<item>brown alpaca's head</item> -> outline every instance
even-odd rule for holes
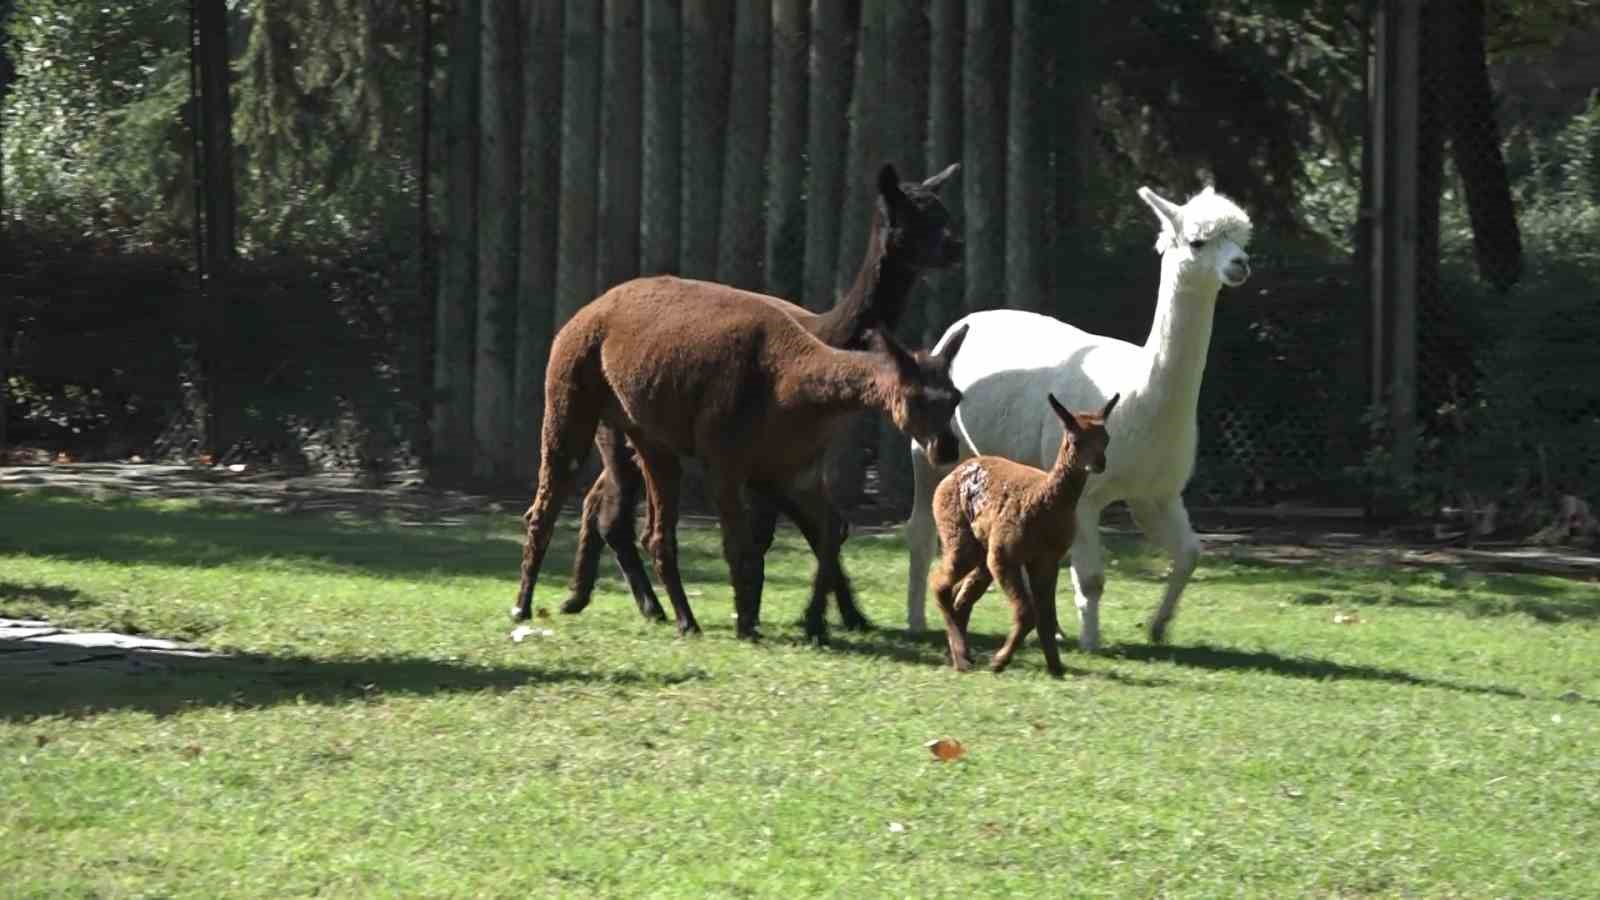
[[[1062,450],[1070,467],[1085,470],[1096,474],[1104,472],[1106,465],[1106,453],[1111,439],[1104,422],[1120,399],[1120,394],[1114,394],[1099,412],[1071,413],[1062,406],[1052,394],[1047,394],[1047,398],[1053,410],[1062,423],[1065,430],[1063,437]]]
[[[940,188],[959,170],[959,163],[953,163],[943,171],[921,182],[900,182],[893,166],[885,163],[878,175],[878,220],[884,230],[884,253],[907,265],[919,268],[944,268],[960,263],[964,242],[952,227],[949,214],[939,197]]]
[[[967,326],[962,326],[949,340],[943,350],[935,354],[908,351],[886,332],[878,332],[882,346],[893,359],[896,372],[889,407],[890,415],[897,429],[926,444],[935,436],[946,429],[962,397],[950,378],[950,366],[966,336]]]

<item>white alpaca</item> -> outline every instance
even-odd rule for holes
[[[1163,601],[1149,622],[1151,640],[1160,643],[1198,558],[1199,546],[1181,496],[1193,470],[1197,441],[1197,402],[1207,355],[1216,298],[1223,283],[1237,288],[1250,276],[1247,247],[1252,226],[1246,212],[1208,186],[1180,207],[1142,186],[1138,193],[1160,219],[1161,280],[1153,324],[1144,346],[1089,333],[1049,317],[1021,310],[997,309],[974,313],[951,325],[939,345],[957,328],[968,327],[962,351],[950,373],[963,398],[951,423],[963,459],[980,454],[1000,456],[1040,468],[1049,468],[1060,444],[1060,425],[1039,398],[1051,393],[1070,409],[1094,409],[1119,392],[1122,398],[1109,428],[1116,449],[1103,474],[1091,476],[1076,510],[1076,533],[1070,553],[1082,650],[1099,648],[1098,605],[1104,589],[1104,558],[1098,525],[1102,510],[1117,499],[1126,501],[1143,533],[1166,549],[1173,561]],[[912,632],[924,629],[926,582],[937,539],[931,508],[934,489],[950,466],[936,468],[918,444],[912,447],[915,488],[914,505],[906,535],[910,550],[907,618]],[[1030,585],[1035,596],[1054,594],[1056,569],[1045,583]]]

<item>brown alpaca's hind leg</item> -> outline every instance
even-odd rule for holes
[[[589,605],[597,576],[602,544],[610,546],[627,582],[641,615],[648,619],[664,621],[666,616],[655,594],[638,548],[634,525],[635,510],[643,490],[643,477],[623,434],[613,426],[601,423],[594,441],[605,469],[584,498],[583,514],[569,596],[561,608],[564,613],[578,613]]]
[[[991,669],[996,673],[1003,671],[1035,623],[1034,605],[1021,567],[1003,564],[1000,560],[991,555],[989,566],[996,579],[1011,601],[1013,616],[1013,626],[1005,642],[991,661]]]
[[[597,422],[597,413],[585,412],[583,405],[569,401],[559,407],[548,402],[542,438],[539,484],[534,498],[524,516],[526,531],[519,590],[512,617],[520,622],[532,617],[532,594],[562,505],[573,493],[577,473],[592,440]]]
[[[714,492],[720,520],[724,555],[733,589],[737,620],[736,633],[740,639],[756,639],[760,599],[764,578],[764,561],[757,547],[743,499],[743,478],[718,476]]]
[[[643,473],[651,507],[646,544],[653,558],[656,575],[667,592],[674,611],[678,633],[684,635],[700,633],[700,629],[688,602],[679,571],[676,529],[678,523],[682,470],[680,460],[670,452],[651,449],[636,444],[635,448]]]

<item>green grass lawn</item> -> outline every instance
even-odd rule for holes
[[[903,636],[904,545],[894,537],[854,535],[845,558],[876,632],[836,635],[830,649],[806,647],[798,624],[812,561],[790,530],[769,559],[763,644],[737,642],[716,532],[686,528],[683,571],[707,635],[687,641],[638,617],[611,562],[589,612],[535,621],[554,634],[509,641],[520,544],[515,511],[440,526],[234,511],[196,505],[0,493],[0,614],[186,638],[239,656],[170,673],[0,676],[0,893],[9,896],[973,896],[1594,896],[1600,881],[1600,595],[1593,584],[1542,577],[1262,564],[1214,553],[1202,562],[1166,648],[1148,647],[1140,625],[1157,601],[1164,562],[1131,543],[1114,541],[1103,619],[1107,653],[1068,653],[1069,677],[1051,680],[1032,638],[1007,673],[955,675],[942,660],[943,635]],[[554,613],[569,569],[573,521],[565,517],[536,602]],[[991,591],[972,623],[981,656],[997,648],[1009,618],[1003,596]],[[939,763],[923,744],[944,736],[963,742],[963,758]]]

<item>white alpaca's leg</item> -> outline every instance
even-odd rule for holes
[[[1148,624],[1151,642],[1159,644],[1165,642],[1166,630],[1175,614],[1180,598],[1198,562],[1200,546],[1181,498],[1176,496],[1162,500],[1130,502],[1135,519],[1148,538],[1165,549],[1172,562],[1163,599]]]
[[[1095,652],[1099,647],[1099,606],[1105,583],[1104,568],[1104,555],[1099,530],[1101,507],[1080,503],[1076,513],[1076,531],[1071,550],[1071,566],[1079,624],[1078,646],[1083,652]]]
[[[918,443],[913,441],[911,448],[914,489],[911,516],[905,528],[904,536],[909,549],[909,565],[907,595],[907,628],[913,633],[918,633],[925,629],[925,607],[927,582],[929,567],[938,549],[937,529],[932,514],[932,498],[940,478],[940,473],[929,460]]]

